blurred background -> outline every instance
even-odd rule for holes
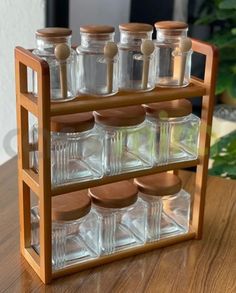
[[[111,24],[115,26],[118,34],[118,24],[126,22],[144,22],[152,24],[161,20],[177,20],[189,23],[189,36],[208,41],[217,45],[220,51],[220,62],[216,93],[217,95],[215,112],[213,122],[212,145],[210,167],[210,174],[236,179],[236,0],[166,0],[162,1],[150,0],[145,1],[139,0],[41,0],[34,1],[25,0],[9,0],[0,2],[1,17],[0,24],[0,33],[2,48],[0,55],[0,66],[1,70],[0,83],[0,165],[16,155],[17,144],[16,137],[17,133],[15,111],[14,57],[14,47],[18,45],[28,48],[35,48],[35,31],[39,28],[49,26],[70,27],[73,31],[73,44],[80,43],[79,30],[80,26],[86,24]],[[199,56],[194,56],[192,74],[203,78],[204,59]],[[200,99],[193,99],[194,112],[200,115]]]

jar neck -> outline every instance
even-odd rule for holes
[[[133,32],[120,30],[120,44],[136,46],[140,46],[142,42],[142,40],[146,39],[151,40],[152,38],[152,31],[146,32]]]
[[[54,51],[56,46],[59,44],[65,43],[66,44],[70,47],[71,47],[71,36],[55,37],[47,38],[39,36],[36,36],[36,47],[39,53],[42,53],[46,55],[54,55]]]
[[[184,29],[178,29],[174,30],[166,29],[157,29],[157,41],[162,42],[177,42],[182,38],[186,38],[187,36],[188,27]]]
[[[102,33],[97,34],[83,33],[81,33],[81,47],[84,49],[89,50],[87,51],[92,50],[92,51],[96,50],[98,51],[103,50],[105,44],[109,41],[114,41],[114,33],[108,33],[100,34]]]

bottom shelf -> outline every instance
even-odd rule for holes
[[[118,252],[115,253],[111,255],[108,255],[104,256],[94,259],[73,265],[67,267],[53,272],[52,277],[53,279],[57,278],[74,273],[94,267],[108,263],[125,258],[146,252],[159,248],[160,248],[172,245],[181,242],[188,240],[193,239],[196,237],[196,233],[191,231],[185,234],[167,238],[163,239],[160,240],[156,242],[148,243],[142,246],[135,247]]]

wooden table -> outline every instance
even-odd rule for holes
[[[209,176],[206,203],[204,239],[200,241],[193,240],[169,247],[116,262],[56,280],[50,285],[45,286],[19,253],[19,232],[17,186],[17,171],[16,158],[0,167],[0,292],[84,292],[88,293],[125,292],[152,292],[163,293],[170,292],[191,293],[195,292],[236,293],[236,181],[223,179]],[[191,192],[193,187],[194,173],[186,172],[180,172],[186,189]]]

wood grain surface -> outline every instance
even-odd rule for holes
[[[215,177],[208,177],[207,189],[204,234],[202,240],[192,240],[176,245],[122,260],[56,280],[50,285],[44,285],[20,254],[17,185],[17,169],[16,158],[0,167],[0,292],[68,292],[102,293],[117,292],[165,292],[178,292],[183,293],[187,292],[226,293],[236,293],[236,181],[222,179]],[[186,190],[193,192],[194,180],[194,173],[181,171],[180,174]]]

